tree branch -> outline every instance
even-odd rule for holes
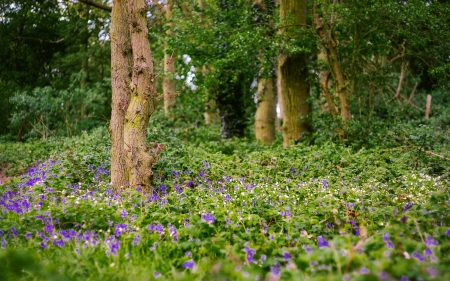
[[[111,7],[95,1],[91,0],[78,0],[79,2],[96,7],[97,8],[110,12],[112,11],[112,9]]]

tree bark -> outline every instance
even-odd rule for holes
[[[300,140],[303,134],[312,131],[307,118],[311,111],[311,106],[307,99],[310,97],[310,86],[307,80],[308,76],[307,61],[306,56],[302,54],[295,55],[283,53],[278,60],[280,70],[281,84],[281,91],[283,107],[283,143],[285,147],[290,145],[292,141],[296,141]],[[280,15],[282,20],[293,20],[293,25],[306,24],[307,12],[307,0],[280,0]],[[286,33],[286,30],[281,31]]]
[[[110,37],[111,43],[111,65],[112,107],[111,118],[109,126],[111,141],[111,182],[113,187],[117,190],[121,189],[124,185],[127,179],[126,172],[124,141],[124,128],[125,114],[127,110],[130,98],[129,87],[131,81],[132,55],[130,31],[128,24],[128,10],[125,1],[115,0],[112,11]]]
[[[258,80],[257,98],[258,100],[257,108],[255,116],[255,136],[261,143],[265,144],[269,144],[273,142],[275,138],[276,105],[275,93],[274,88],[274,77],[265,78],[261,77]]]
[[[164,107],[164,111],[166,115],[170,112],[172,108],[175,104],[175,83],[174,78],[175,68],[173,54],[168,54],[168,45],[169,44],[165,43],[164,50],[165,51],[164,56],[164,72],[163,85]],[[171,36],[172,34],[173,25],[170,23],[172,15],[173,0],[166,0],[166,21],[170,27],[167,32],[167,36]]]
[[[130,32],[133,60],[132,78],[130,85],[130,100],[125,117],[124,132],[124,142],[126,170],[130,186],[133,188],[139,187],[149,190],[151,186],[150,181],[150,176],[152,175],[151,166],[156,160],[156,156],[149,153],[150,149],[146,144],[146,136],[149,119],[155,108],[155,100],[156,94],[154,86],[155,76],[153,72],[153,64],[149,41],[148,40],[148,31],[146,18],[147,10],[145,6],[145,2],[141,0],[128,0],[128,8],[129,14],[128,21]]]
[[[341,118],[344,122],[350,120],[351,116],[349,105],[348,93],[347,89],[347,85],[339,59],[337,47],[337,43],[334,32],[334,24],[335,20],[332,15],[330,20],[331,21],[325,24],[321,19],[321,15],[317,14],[318,5],[314,3],[313,10],[313,18],[315,29],[322,43],[324,50],[325,48],[328,67],[330,71],[335,82],[336,88],[336,92],[339,98],[339,103]],[[328,28],[325,30],[326,26]]]

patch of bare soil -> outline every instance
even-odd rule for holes
[[[5,173],[7,166],[6,166],[0,169],[0,184],[4,184],[7,183],[7,182],[9,179],[8,175],[7,177]]]

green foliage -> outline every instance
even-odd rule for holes
[[[109,98],[111,94],[110,81],[106,80],[101,83],[89,84],[84,88],[80,88],[78,83],[82,78],[80,74],[73,77],[72,82],[68,89],[62,90],[57,90],[51,87],[34,88],[32,92],[18,92],[9,100],[14,107],[10,122],[10,126],[26,132],[23,137],[26,138],[40,138],[44,139],[51,135],[55,136],[66,135],[71,136],[105,123],[110,113]]]
[[[158,111],[150,128],[149,141],[160,140],[167,146],[160,160],[155,166],[154,196],[134,189],[114,194],[108,183],[109,141],[107,129],[95,130],[77,137],[28,143],[31,151],[45,147],[50,160],[41,161],[20,178],[13,178],[3,189],[4,202],[9,204],[25,195],[31,208],[19,215],[10,210],[3,213],[1,227],[6,249],[0,251],[0,255],[6,262],[2,264],[2,277],[7,280],[41,278],[80,280],[129,280],[152,279],[155,274],[166,280],[234,279],[241,280],[267,279],[271,273],[283,280],[340,280],[345,277],[354,280],[368,280],[385,273],[395,279],[403,277],[427,279],[437,273],[445,280],[448,276],[448,231],[450,224],[447,212],[448,197],[446,176],[438,177],[431,170],[423,169],[435,156],[418,151],[386,146],[357,150],[329,142],[319,146],[302,144],[283,149],[280,144],[262,148],[252,141],[218,138],[217,127],[190,126],[191,118],[199,118],[187,113],[186,122],[163,119],[163,113]],[[411,142],[424,148],[433,143],[432,139],[411,136]],[[42,223],[38,216],[52,219],[55,237],[47,234],[49,223]],[[79,238],[65,239],[61,230],[75,230]],[[318,247],[319,236],[328,241],[330,247]],[[191,259],[195,264],[193,269],[184,269],[183,264]],[[450,168],[449,161],[440,161],[445,171]],[[214,215],[214,221],[206,221],[204,214]],[[426,260],[422,262],[413,257],[414,252]],[[423,254],[427,247],[433,254],[428,256]],[[11,226],[19,233],[15,238]],[[40,238],[42,233],[50,240]],[[389,241],[396,247],[389,248]],[[112,250],[116,242],[119,248]],[[24,237],[31,232],[31,238]]]

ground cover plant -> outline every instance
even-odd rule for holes
[[[59,145],[47,150],[48,156],[36,162],[21,176],[12,178],[1,187],[1,266],[1,280],[257,280],[450,280],[450,223],[447,173],[434,173],[429,168],[434,162],[440,163],[441,169],[448,170],[448,162],[437,156],[414,150],[387,148],[355,149],[330,142],[314,145],[301,144],[283,149],[277,143],[267,148],[245,139],[221,140],[215,138],[218,127],[190,127],[189,141],[183,141],[187,136],[178,124],[169,135],[171,121],[163,122],[156,116],[150,138],[162,139],[167,147],[154,169],[154,193],[150,195],[139,189],[116,193],[109,184],[109,141],[107,130],[101,128],[77,137],[58,140]]]

